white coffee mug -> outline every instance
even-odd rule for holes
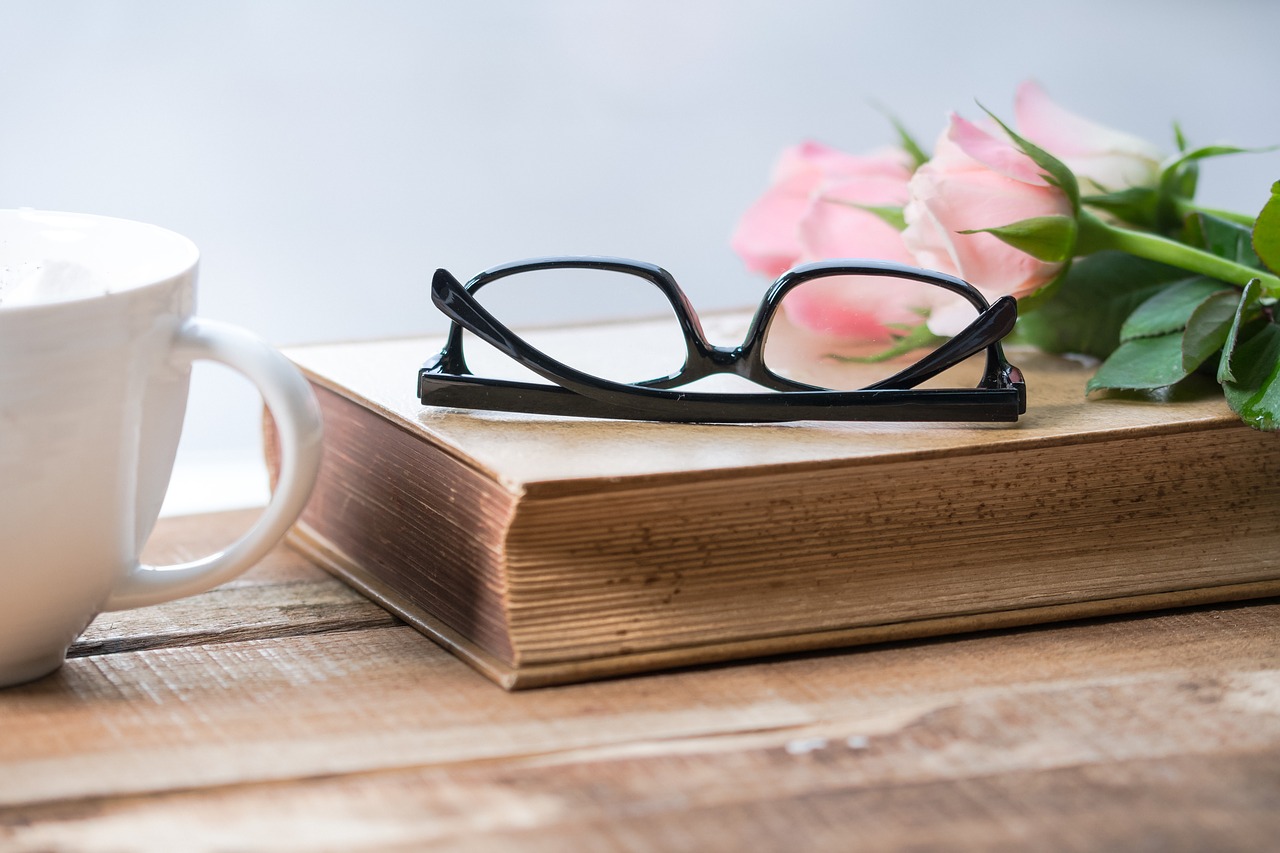
[[[260,559],[293,523],[309,496],[319,466],[321,426],[317,404],[308,384],[284,357],[244,329],[193,317],[199,251],[186,237],[148,224],[89,215],[23,210],[0,211],[0,687],[32,680],[59,668],[70,644],[98,613],[153,604],[199,592],[226,581]],[[227,364],[258,386],[280,434],[283,463],[274,494],[255,526],[224,551],[190,563],[164,567],[142,565],[138,558],[159,514],[172,469],[186,406],[191,363],[199,358]]]

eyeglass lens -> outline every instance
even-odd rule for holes
[[[493,315],[514,328],[526,342],[564,364],[597,377],[621,383],[634,383],[675,374],[684,365],[686,346],[675,310],[665,295],[651,280],[626,272],[585,268],[557,268],[523,271],[486,282],[473,292],[477,301]],[[465,330],[462,350],[473,374],[499,379],[532,382],[546,381]],[[620,334],[620,323],[627,325],[625,339]]]
[[[763,360],[771,371],[788,379],[833,390],[855,390],[882,380],[908,367],[940,343],[972,322],[979,313],[965,298],[942,287],[905,278],[878,276],[833,275],[807,280],[787,293],[767,330],[763,350]],[[982,378],[986,358],[982,352],[926,382],[919,387],[976,387]]]

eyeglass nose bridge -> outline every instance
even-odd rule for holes
[[[721,346],[713,345],[699,339],[695,339],[691,354],[692,359],[688,361],[682,374],[682,381],[691,381],[715,375],[734,375],[758,383],[759,367],[754,364],[749,348],[742,345],[730,346]]]
[[[741,346],[713,346],[708,347],[706,355],[709,362],[717,368],[728,369],[735,368],[742,360]]]

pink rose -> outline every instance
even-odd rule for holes
[[[731,238],[731,245],[751,269],[774,278],[801,261],[825,257],[888,257],[880,253],[887,248],[901,256],[899,233],[873,213],[836,204],[836,200],[859,205],[899,207],[907,201],[907,183],[912,169],[905,153],[897,150],[864,156],[849,155],[815,142],[807,142],[784,150],[775,166],[770,187],[744,214]]]
[[[872,258],[914,263],[898,230],[864,206],[899,208],[907,202],[911,166],[909,156],[897,148],[864,156],[848,155],[811,141],[784,151],[775,167],[772,186],[742,217],[731,243],[750,268],[774,277],[799,263],[834,258]],[[789,320],[805,328],[835,336],[887,341],[890,334],[886,324],[919,323],[919,313],[881,279],[846,277],[811,283],[791,293],[782,304]]]
[[[1003,226],[1034,217],[1075,215],[1067,195],[1046,181],[1039,167],[999,129],[987,130],[954,114],[949,126],[938,141],[933,158],[917,169],[909,184],[910,199],[903,212],[908,225],[901,236],[919,265],[955,275],[970,282],[991,299],[1008,293],[1017,298],[1028,294],[1055,278],[1062,264],[1042,261],[1015,248],[989,233],[967,234],[963,231]],[[929,316],[929,328],[937,334],[955,334],[969,320],[943,312]]]
[[[1095,194],[1135,187],[1154,187],[1158,181],[1163,154],[1157,147],[1137,137],[1098,125],[1064,109],[1052,101],[1036,83],[1027,80],[1019,87],[1015,100],[1015,121],[1020,135],[1059,159],[1076,174],[1083,194]]]

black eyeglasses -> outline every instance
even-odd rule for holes
[[[1013,329],[1017,312],[1015,299],[1005,296],[991,304],[970,284],[944,274],[884,261],[847,260],[812,263],[789,270],[771,286],[749,324],[743,343],[735,347],[712,346],[685,294],[666,270],[645,262],[603,257],[552,257],[513,262],[483,271],[463,285],[445,269],[436,270],[431,287],[433,303],[453,321],[444,348],[419,370],[418,393],[424,405],[600,418],[687,422],[774,422],[803,420],[912,421],[1016,421],[1027,405],[1022,373],[1007,361],[999,342]],[[624,282],[655,298],[674,336],[673,369],[651,378],[610,375],[596,368],[595,358],[580,367],[548,345],[534,346],[532,333],[516,334],[494,315],[502,311],[478,300],[478,291],[504,279],[511,287],[538,286],[548,274],[561,278],[585,273],[606,278],[593,280],[586,295],[609,300]],[[473,374],[463,353],[464,329],[517,365],[554,384]],[[683,386],[720,374],[735,375],[770,390],[754,393],[689,390]],[[876,331],[884,338],[872,351],[840,352],[841,335],[851,325]],[[615,345],[606,340],[594,355],[607,355],[617,365],[638,369],[652,359],[639,357],[635,344]],[[965,363],[976,364],[976,382],[966,387],[917,387]],[[928,334],[925,318],[946,315],[955,323],[958,309],[968,314],[949,338]],[[919,342],[927,345],[924,354],[903,366],[903,355]],[[859,311],[859,302],[878,302],[871,313]],[[912,301],[902,298],[908,287],[920,295]],[[885,374],[866,382],[868,370]],[[899,319],[884,321],[882,316],[896,312]]]

